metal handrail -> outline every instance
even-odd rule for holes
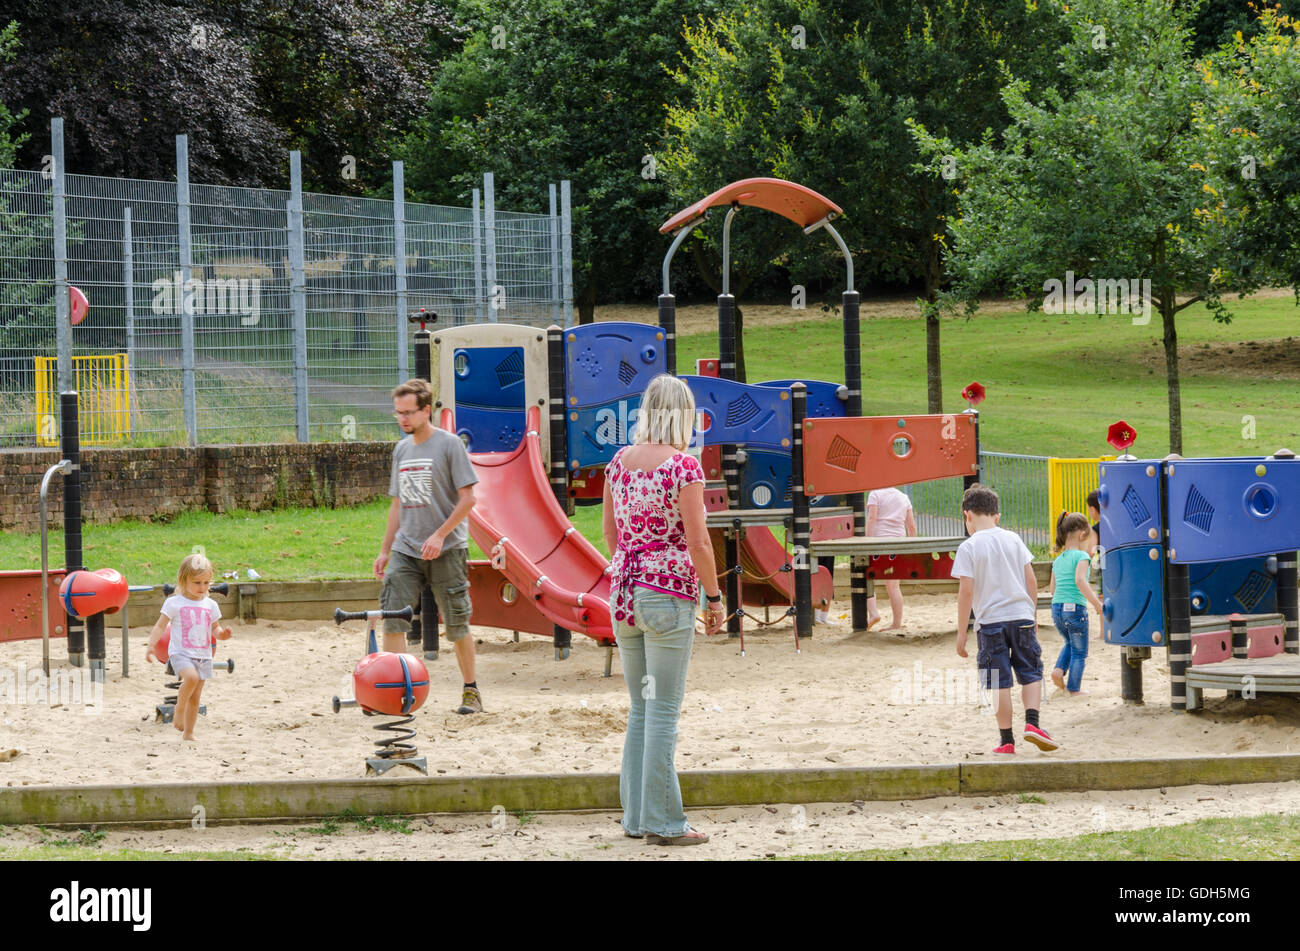
[[[47,501],[48,490],[51,478],[57,473],[66,476],[73,470],[73,463],[67,459],[62,459],[46,471],[42,479],[40,490],[41,569],[42,633],[43,671],[48,681],[50,670],[48,555],[48,524]]]

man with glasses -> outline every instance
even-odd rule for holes
[[[454,646],[464,685],[459,714],[482,713],[481,696],[476,684],[474,639],[469,635],[470,602],[467,566],[467,517],[475,502],[473,486],[478,481],[463,442],[454,434],[434,427],[431,420],[432,392],[428,382],[414,378],[392,390],[395,417],[406,437],[398,442],[393,453],[390,493],[393,497],[381,550],[373,565],[376,578],[382,578],[381,608],[391,611],[418,604],[423,585],[430,585],[446,629],[446,636]],[[384,619],[384,651],[404,652],[409,623],[398,619]]]

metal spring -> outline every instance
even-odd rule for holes
[[[407,727],[415,718],[413,714],[376,725],[371,729],[391,732],[397,735],[374,741],[378,748],[377,756],[384,759],[397,759],[415,756],[419,752],[413,743],[404,742],[413,739],[416,735],[416,731]]]

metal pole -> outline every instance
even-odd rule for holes
[[[550,455],[549,478],[553,494],[562,509],[569,511],[571,503],[568,494],[568,479],[569,463],[567,449],[565,384],[566,372],[566,362],[564,352],[564,331],[557,324],[547,328],[548,361],[548,387],[550,422],[550,445],[547,449]]]
[[[126,206],[123,213],[123,255],[127,361],[127,392],[126,396],[129,416],[133,416],[132,410],[135,392],[134,379],[134,372],[136,360],[134,352],[135,341],[133,259],[132,216],[131,206]],[[131,423],[134,429],[134,418]]]
[[[54,164],[52,216],[55,264],[55,306],[58,386],[60,393],[74,388],[67,249],[66,208],[66,182],[64,170],[63,118],[51,118],[51,153]]]
[[[484,319],[484,295],[482,265],[482,236],[481,195],[479,189],[473,189],[472,196],[473,263],[475,298],[475,312],[476,320],[481,323]]]
[[[548,184],[550,243],[551,250],[552,324],[559,325],[561,319],[561,289],[560,242],[559,238],[560,228],[560,220],[558,214],[556,184]]]
[[[805,477],[803,447],[804,422],[806,414],[806,385],[796,382],[791,388],[792,434],[792,548],[795,554],[794,577],[796,648],[800,639],[808,637],[812,634],[813,612],[811,586],[811,562],[807,552],[810,546],[810,511],[804,484]]]
[[[398,378],[404,382],[408,377],[407,314],[408,310],[407,289],[404,185],[404,166],[402,161],[393,161],[393,204],[396,326]]]
[[[484,225],[486,282],[490,301],[487,317],[489,322],[497,322],[499,314],[497,287],[497,261],[495,221],[494,177],[492,172],[485,172],[484,177]]]
[[[561,210],[562,285],[563,303],[563,326],[567,328],[573,326],[574,321],[573,302],[572,232],[571,189],[569,180],[562,180],[560,184]]]
[[[197,446],[198,440],[195,381],[194,292],[192,284],[192,255],[190,205],[188,174],[188,148],[187,135],[176,136],[178,248],[181,284],[180,313],[182,348],[182,371],[184,414],[190,446]]]
[[[47,469],[43,477],[40,489],[41,563],[42,634],[43,666],[44,673],[48,681],[50,669],[49,618],[48,587],[48,523],[47,496],[50,481],[55,472],[66,476],[73,466],[69,460],[64,459]]]
[[[297,442],[310,442],[308,406],[305,264],[305,243],[302,196],[301,158],[299,150],[290,151],[291,197],[287,207],[290,268],[290,295],[294,368],[295,427]],[[405,329],[400,336],[404,348]]]

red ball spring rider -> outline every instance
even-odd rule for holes
[[[118,612],[127,601],[129,594],[129,587],[125,578],[114,569],[107,568],[94,571],[80,570],[69,573],[60,587],[59,595],[67,614],[86,619],[98,614]]]

